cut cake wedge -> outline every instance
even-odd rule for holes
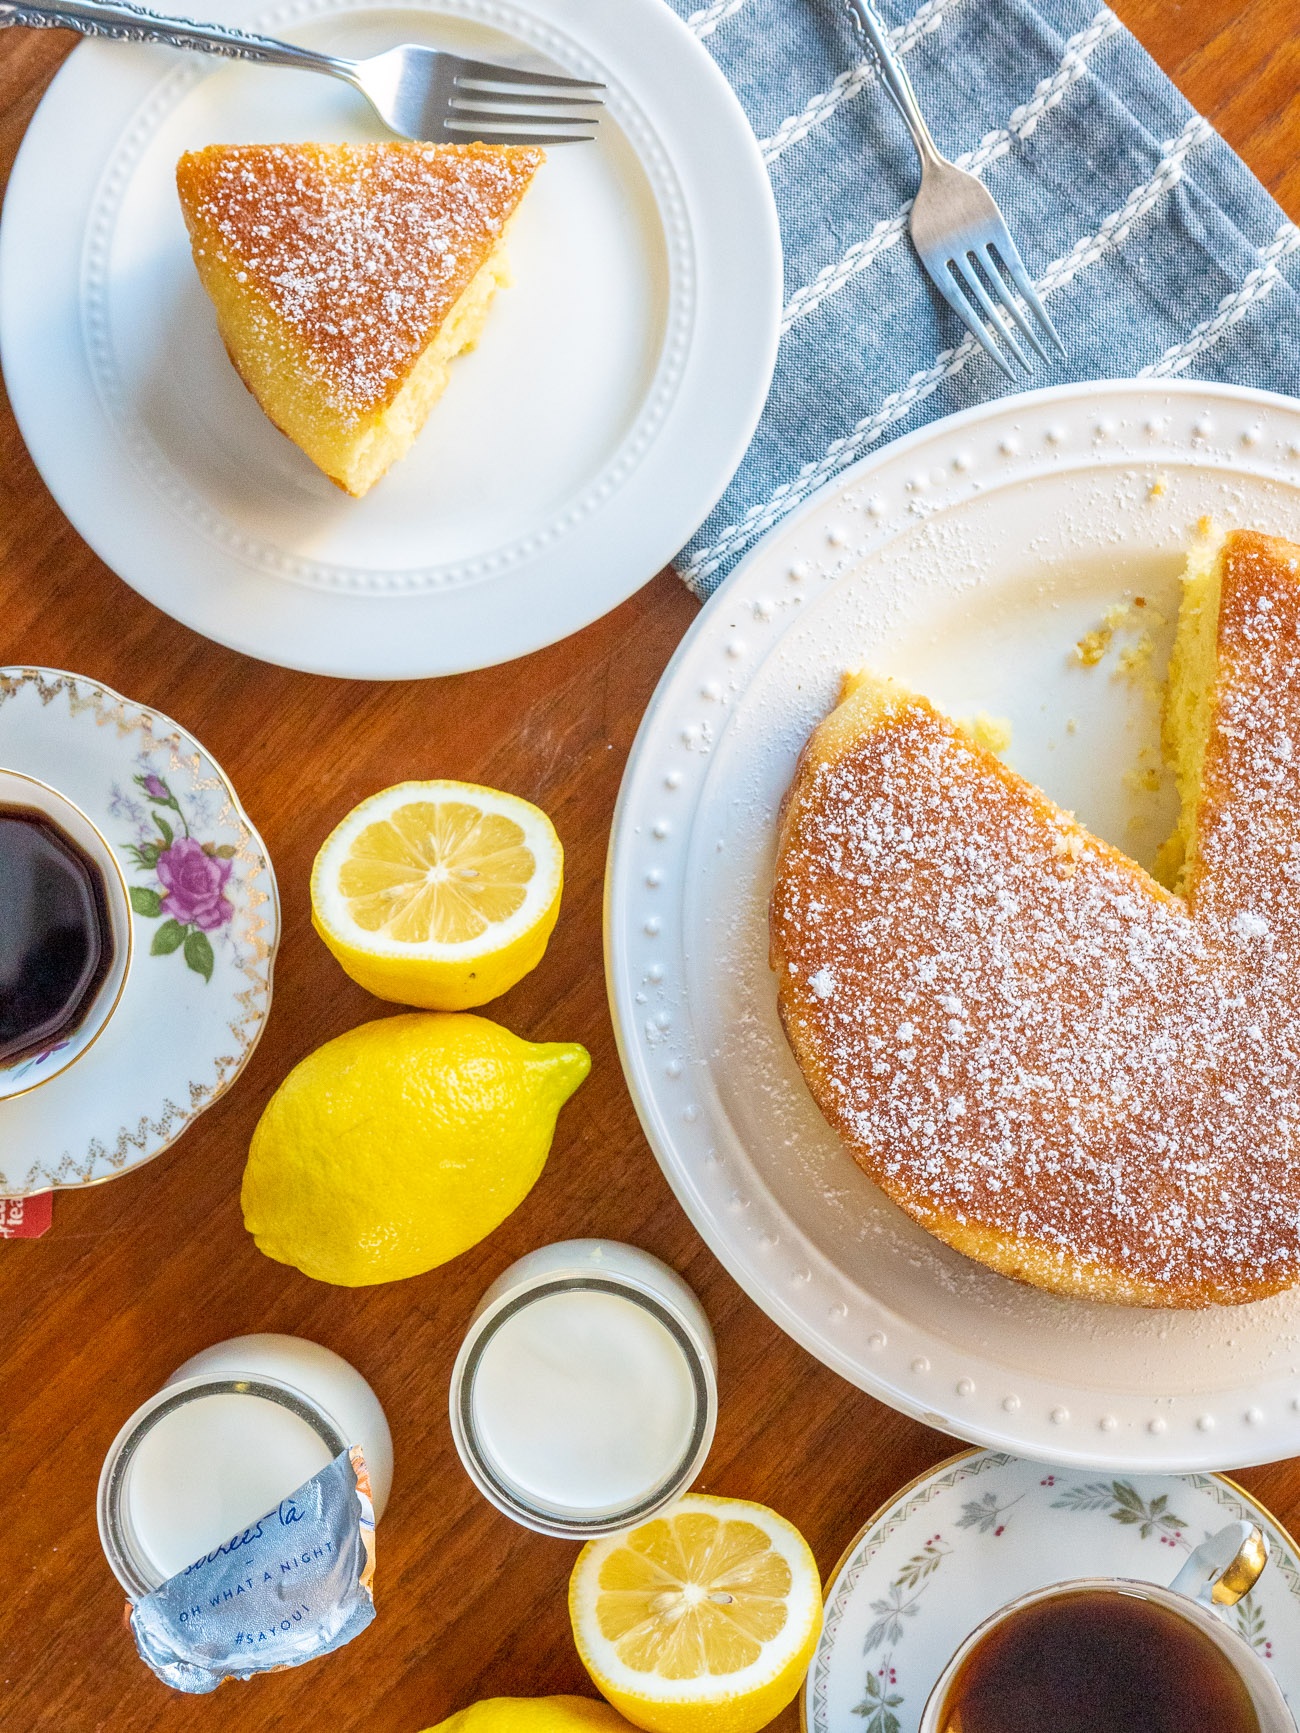
[[[1252,1302],[1300,1285],[1300,543],[1238,529],[1192,547],[1184,579],[1165,720],[1166,745],[1183,801],[1177,834],[1164,863],[1177,890],[1169,889],[961,731],[918,692],[861,672],[806,744],[781,816],[769,929],[780,1019],[815,1102],[868,1177],[935,1238],[1000,1273],[1068,1298],[1178,1309]]]
[[[360,498],[410,446],[447,383],[450,362],[477,342],[496,289],[509,282],[504,233],[545,154],[539,148],[481,144],[443,145],[392,142],[355,147],[310,144],[215,146],[181,156],[176,181],[199,275],[216,308],[218,327],[231,361],[269,418],[345,491]]]

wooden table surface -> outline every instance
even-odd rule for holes
[[[720,1269],[675,1202],[641,1133],[617,1060],[602,977],[601,896],[607,834],[625,758],[645,704],[697,606],[670,572],[586,632],[502,670],[425,683],[351,684],[280,671],[211,644],[153,609],[93,556],[62,517],[32,465],[6,404],[0,410],[0,658],[85,671],[191,727],[228,771],[273,854],[285,910],[274,1007],[264,1039],[240,1082],[161,1159],[109,1186],[57,1195],[48,1236],[0,1246],[0,1391],[6,1486],[0,1505],[0,1725],[10,1732],[180,1733],[232,1723],[245,1733],[294,1727],[333,1733],[416,1733],[479,1697],[590,1690],[571,1643],[564,1589],[576,1548],[520,1530],[481,1501],[459,1466],[449,1435],[445,1399],[452,1360],[478,1295],[506,1265],[531,1247],[578,1234],[618,1237],[647,1247],[675,1265],[702,1296],[720,1343],[721,1423],[702,1487],[769,1503],[801,1526],[827,1570],[863,1519],[900,1484],[959,1447],[845,1384],[781,1334]],[[582,1040],[594,1055],[592,1077],[564,1111],[545,1176],[519,1210],[481,1246],[423,1278],[359,1291],[323,1286],[261,1256],[242,1227],[237,1194],[247,1145],[261,1108],[291,1065],[323,1041],[388,1009],[344,978],[310,928],[307,888],[311,856],[330,827],[361,797],[405,777],[458,777],[517,790],[551,813],[567,849],[565,906],[544,963],[490,1012],[523,1036]],[[298,1333],[334,1347],[368,1376],[390,1416],[396,1451],[395,1492],[378,1534],[378,1619],[359,1641],[325,1661],[198,1699],[172,1694],[144,1669],[122,1624],[122,1596],[100,1553],[94,1513],[98,1468],[119,1425],[190,1354],[219,1339],[255,1329]],[[1294,0],[1115,0],[1121,17],[1297,219],[1300,215],[1300,52]],[[11,30],[0,36],[0,170],[7,172],[38,99],[73,40],[62,33]],[[1300,1526],[1300,1463],[1279,1463],[1239,1477],[1286,1521]],[[797,1726],[792,1708],[774,1726]]]

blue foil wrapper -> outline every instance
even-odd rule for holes
[[[298,1665],[349,1643],[373,1620],[374,1517],[368,1477],[360,1447],[342,1453],[272,1511],[135,1603],[129,1620],[141,1656],[162,1681],[183,1693],[207,1693],[229,1678],[246,1679],[260,1673]]]

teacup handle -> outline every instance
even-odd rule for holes
[[[1208,1608],[1215,1609],[1233,1605],[1249,1592],[1264,1570],[1269,1558],[1268,1539],[1259,1527],[1246,1521],[1236,1521],[1222,1528],[1194,1550],[1170,1586],[1173,1590]]]

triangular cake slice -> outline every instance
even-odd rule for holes
[[[450,362],[477,341],[496,290],[510,280],[503,244],[506,229],[545,154],[538,148],[482,144],[444,145],[392,142],[355,147],[310,144],[214,146],[182,156],[177,166],[177,186],[200,278],[215,306],[220,333],[233,365],[270,419],[345,491],[359,498],[409,448],[447,383]]]

